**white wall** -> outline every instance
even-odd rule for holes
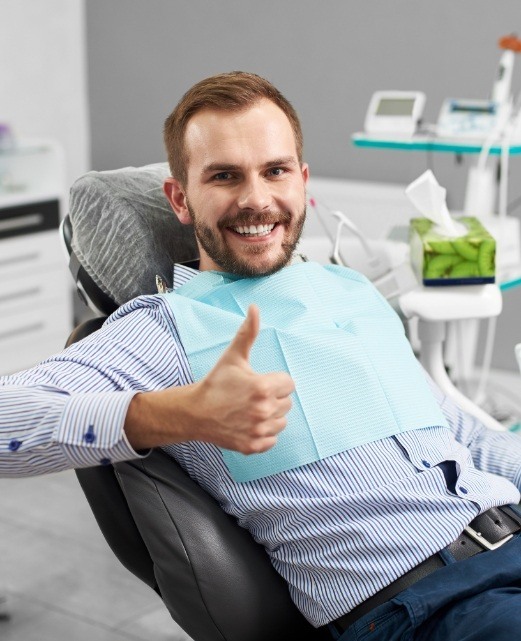
[[[0,23],[0,121],[9,124],[19,138],[32,137],[54,138],[61,143],[65,150],[68,186],[79,175],[88,170],[90,163],[90,144],[88,120],[86,69],[84,0],[2,0]]]

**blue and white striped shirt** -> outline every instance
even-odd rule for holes
[[[452,541],[476,515],[494,505],[519,502],[521,482],[521,438],[510,433],[491,432],[460,410],[433,385],[433,391],[454,433],[439,427],[417,430],[374,442],[305,466],[256,481],[238,484],[231,480],[219,449],[210,444],[192,441],[164,449],[264,546],[274,565],[288,583],[294,601],[309,621],[318,627],[342,615]],[[0,380],[0,476],[34,474],[137,457],[121,429],[133,393],[192,383],[187,359],[177,337],[175,317],[161,295],[137,298],[119,309],[100,331],[34,368]],[[451,461],[458,478],[450,490],[439,462]],[[191,269],[176,267],[174,286],[179,286],[194,274]]]

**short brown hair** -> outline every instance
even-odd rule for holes
[[[234,71],[213,76],[200,81],[187,91],[165,122],[164,131],[164,140],[171,172],[173,177],[180,181],[182,185],[186,185],[188,160],[184,143],[185,132],[190,118],[202,109],[209,108],[233,111],[240,111],[263,99],[268,99],[280,108],[288,118],[294,133],[298,159],[302,163],[302,154],[303,140],[301,126],[296,111],[287,99],[267,80],[253,73]]]

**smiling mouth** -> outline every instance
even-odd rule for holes
[[[269,235],[276,225],[273,222],[272,224],[256,225],[238,226],[230,227],[234,232],[244,237],[260,237]]]

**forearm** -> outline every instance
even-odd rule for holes
[[[0,476],[27,476],[59,471],[72,468],[90,466],[137,457],[136,453],[129,444],[123,431],[123,422],[132,394],[118,393],[78,396],[71,396],[62,390],[43,386],[34,387],[11,385],[0,387]]]
[[[136,450],[156,447],[196,439],[197,435],[196,430],[198,421],[196,416],[197,410],[194,404],[194,391],[195,385],[188,385],[170,389],[166,392],[162,391],[138,393],[131,399],[124,423],[124,431],[131,446]],[[205,420],[201,414],[199,421]]]

